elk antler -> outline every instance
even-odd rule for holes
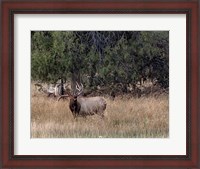
[[[76,81],[76,88],[78,91],[79,92],[74,95],[77,97],[81,94],[83,93],[83,84],[81,82],[81,87]]]
[[[69,95],[63,95],[59,97],[57,101],[58,101],[62,98],[69,97]]]

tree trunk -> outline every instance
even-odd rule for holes
[[[78,71],[73,71],[71,77],[71,88],[73,92],[74,95],[76,92],[76,81],[79,85],[80,83],[80,72]]]
[[[61,95],[64,95],[64,88],[63,83],[63,79],[61,79]]]

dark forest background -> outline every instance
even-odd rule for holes
[[[31,31],[31,75],[32,81],[39,81],[43,83],[56,83],[60,78],[63,82],[70,81],[72,85],[76,82],[83,83],[85,88],[94,90],[101,89],[108,89],[107,91],[113,91],[120,90],[120,92],[127,93],[129,92],[128,88],[132,87],[135,91],[136,85],[142,85],[146,81],[150,81],[153,85],[157,86],[161,89],[167,89],[169,86],[169,31]]]

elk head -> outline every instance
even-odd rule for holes
[[[76,81],[76,89],[73,93],[72,95],[69,91],[66,91],[67,95],[63,95],[58,98],[58,102],[61,98],[69,97],[70,99],[69,107],[74,117],[76,116],[77,112],[80,112],[81,105],[80,104],[77,100],[78,96],[80,96],[83,92],[83,86],[82,82],[80,86]]]

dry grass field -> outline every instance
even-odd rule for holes
[[[79,117],[76,119],[74,119],[71,112],[68,107],[69,99],[61,100],[58,102],[56,98],[47,98],[47,96],[38,92],[32,86],[31,111],[31,138],[165,138],[169,136],[169,106],[168,95],[161,95],[157,97],[149,96],[150,97],[130,98],[120,98],[118,97],[113,101],[106,97],[107,107],[105,113],[105,118],[101,119],[98,115],[91,116],[87,116],[87,118]]]

